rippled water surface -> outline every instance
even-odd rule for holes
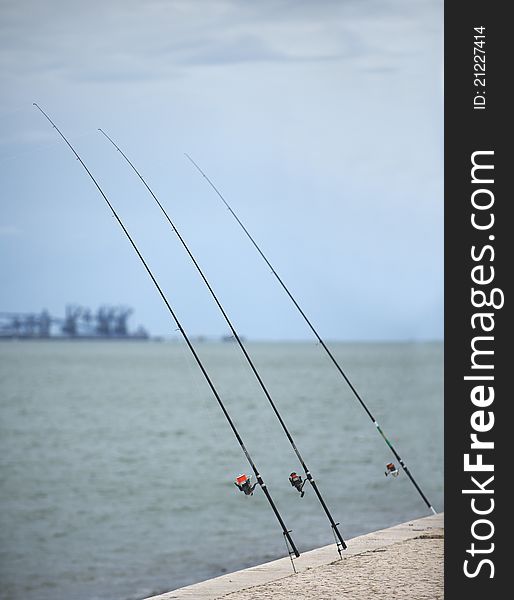
[[[284,541],[277,523],[260,489],[248,498],[236,490],[232,479],[241,472],[249,472],[248,464],[212,395],[183,344],[143,342],[0,342],[0,598],[34,600],[126,600],[144,597],[285,555]],[[384,476],[385,464],[394,459],[371,422],[318,345],[311,344],[250,344],[246,345],[346,538],[426,514],[426,507],[404,474],[393,480]],[[443,509],[443,449],[442,344],[338,344],[331,346],[349,376],[437,509]],[[310,488],[302,500],[288,482],[288,474],[300,466],[278,423],[234,344],[202,343],[197,347],[301,552],[334,541],[329,524]]]

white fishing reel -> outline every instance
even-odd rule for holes
[[[393,463],[387,463],[386,468],[385,475],[386,477],[390,475],[394,477],[396,477],[399,475],[399,471]]]

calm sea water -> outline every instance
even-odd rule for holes
[[[249,472],[248,465],[216,402],[183,344],[142,342],[5,342],[0,343],[0,470],[0,598],[34,600],[134,600],[285,555],[285,548],[280,529],[260,489],[247,498],[231,482],[241,472]],[[248,344],[248,348],[346,538],[427,514],[424,504],[404,473],[396,479],[384,476],[385,464],[394,459],[367,416],[316,344]],[[427,344],[331,344],[335,354],[437,509],[443,510],[443,344]],[[311,488],[302,500],[288,482],[288,474],[300,466],[277,421],[234,344],[203,343],[197,347],[301,551],[334,542],[330,526]]]

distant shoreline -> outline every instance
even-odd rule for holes
[[[52,341],[64,342],[68,341],[73,342],[87,342],[96,341],[121,342],[126,341],[135,342],[139,341],[148,342],[179,343],[184,343],[182,338],[177,337],[157,336],[139,337],[135,336],[117,337],[111,337],[79,336],[75,337],[55,336],[45,338],[41,337],[30,337],[0,336],[0,342],[4,341],[9,342],[41,342]],[[436,339],[431,340],[327,340],[327,344],[356,345],[392,345],[401,344],[420,345],[443,344],[444,340]],[[274,340],[252,339],[245,339],[243,343],[260,344],[268,344],[317,345],[315,340]],[[190,336],[191,341],[195,343],[210,344],[217,344],[230,345],[231,341],[213,337],[213,338],[201,336],[198,337]]]

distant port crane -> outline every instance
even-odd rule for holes
[[[65,308],[65,313],[64,317],[51,316],[47,310],[43,310],[39,313],[7,312],[0,312],[0,338],[18,339],[73,338],[119,338],[144,339],[148,337],[146,330],[140,326],[135,332],[130,332],[127,323],[129,316],[133,313],[133,309],[125,306],[114,306],[102,305],[94,314],[90,309],[74,304],[68,304]]]

